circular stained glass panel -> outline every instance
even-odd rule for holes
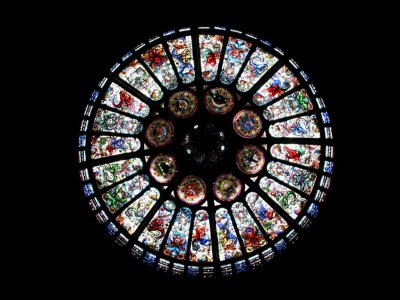
[[[328,193],[331,182],[334,152],[331,120],[324,101],[307,74],[296,62],[270,43],[254,36],[219,27],[210,28],[200,27],[166,32],[131,50],[119,60],[99,83],[91,95],[80,126],[78,155],[83,192],[95,217],[117,244],[125,248],[137,259],[157,271],[192,277],[230,276],[263,266],[297,240],[302,231],[312,223]]]

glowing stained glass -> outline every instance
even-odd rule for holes
[[[292,116],[312,110],[313,106],[309,97],[306,91],[303,89],[296,92],[280,100],[264,109],[263,115],[266,120],[275,120],[280,119],[286,117]]]
[[[231,84],[235,79],[239,71],[251,48],[252,44],[243,40],[233,37],[229,37],[224,58],[222,67],[221,72],[221,82],[225,84]]]
[[[251,252],[267,244],[265,239],[259,228],[249,213],[245,206],[242,203],[238,202],[232,206],[232,210],[234,218],[238,228],[238,230],[243,241],[245,248],[247,252]]]
[[[150,111],[149,106],[116,84],[112,83],[108,88],[103,100],[101,102],[102,104],[133,115],[139,117],[143,118],[149,115]]]
[[[141,234],[138,240],[150,248],[158,251],[165,236],[175,210],[176,206],[171,200],[165,201]]]
[[[111,156],[118,155],[126,153],[135,152],[140,148],[141,144],[139,139],[131,137],[104,136],[92,136],[91,141],[91,158],[96,159]]]
[[[184,261],[186,255],[188,243],[188,238],[191,220],[192,213],[190,209],[186,207],[180,209],[177,215],[174,223],[172,227],[164,249],[164,254]]]
[[[267,166],[267,171],[273,176],[307,194],[311,194],[313,188],[317,177],[316,173],[307,170],[277,162],[270,162]]]
[[[138,60],[134,60],[124,69],[123,69],[119,75],[119,77],[131,85],[145,96],[149,98],[154,101],[157,101],[161,99],[163,95],[163,93],[161,89],[144,67],[140,64]]]
[[[140,133],[143,129],[143,124],[137,120],[108,110],[98,109],[93,125],[93,131],[106,132],[116,133],[131,134],[136,134]]]
[[[213,262],[212,252],[212,248],[210,228],[209,217],[208,212],[201,210],[196,213],[194,221],[194,225],[192,235],[190,255],[190,261],[201,262]]]
[[[154,205],[159,198],[160,194],[158,190],[154,188],[151,188],[126,208],[116,219],[117,222],[126,229],[129,234],[131,235],[136,231],[138,227]]]
[[[221,35],[199,35],[200,59],[201,62],[202,76],[205,81],[210,81],[214,80],[217,74],[221,53],[223,42],[224,37]]]
[[[266,104],[285,93],[289,91],[300,84],[298,78],[294,76],[292,72],[285,66],[283,66],[254,94],[253,98],[253,102],[257,105],[261,106]]]
[[[191,35],[183,37],[168,41],[168,46],[179,75],[181,78],[183,83],[189,83],[195,80],[195,73],[193,57],[192,42]]]
[[[267,177],[263,177],[260,181],[259,185],[262,190],[272,199],[282,207],[289,215],[292,219],[296,219],[306,204],[307,200],[299,195],[299,194],[286,187]]]
[[[166,89],[171,90],[175,89],[178,85],[177,79],[173,70],[173,69],[162,44],[158,44],[145,52],[140,56],[146,64],[152,71],[158,79],[166,88]]]
[[[267,204],[265,200],[261,198],[256,192],[251,192],[246,196],[246,200],[249,206],[256,216],[256,217],[271,240],[273,240],[279,236],[283,232],[288,228],[288,224],[285,219],[284,219],[273,209]]]
[[[141,170],[143,166],[143,162],[138,158],[134,158],[127,160],[122,160],[93,167],[93,173],[95,177],[96,183],[99,189],[106,187],[122,180],[129,176],[136,174],[137,172]]]
[[[124,204],[130,200],[148,186],[149,182],[147,176],[143,175],[138,175],[134,177],[134,178],[124,182],[112,188],[106,192],[102,194],[102,198],[110,212],[114,213],[120,209]]]
[[[238,81],[237,86],[237,90],[244,92],[248,91],[278,60],[275,56],[265,51],[258,47],[251,56]]]
[[[219,258],[222,261],[232,258],[241,256],[242,254],[241,247],[234,229],[231,218],[226,208],[221,208],[216,211],[215,217],[218,241]]]
[[[272,156],[279,159],[284,160],[301,165],[318,169],[320,164],[321,146],[319,145],[297,144],[274,144],[270,149]]]
[[[304,116],[291,119],[273,124],[269,128],[269,132],[272,137],[300,138],[320,138],[320,130],[318,126],[317,120],[315,114],[310,116]]]

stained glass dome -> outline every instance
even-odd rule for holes
[[[136,259],[159,271],[192,277],[230,276],[263,266],[295,242],[303,229],[310,226],[327,194],[330,185],[333,166],[333,138],[329,115],[323,100],[306,74],[293,59],[287,57],[282,50],[267,41],[239,31],[220,27],[199,27],[168,31],[139,45],[122,57],[99,83],[91,95],[80,126],[79,149],[80,176],[85,196],[96,218],[118,245],[127,249]]]

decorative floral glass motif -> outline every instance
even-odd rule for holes
[[[233,125],[234,129],[238,135],[244,138],[253,138],[257,136],[261,132],[262,128],[262,124],[261,119],[254,111],[248,110],[241,110],[234,116],[233,121]]]
[[[193,115],[197,109],[198,104],[196,96],[193,92],[189,91],[180,91],[175,93],[169,98],[168,107],[172,115],[178,118],[187,118]]]
[[[161,154],[154,157],[150,164],[150,173],[151,175],[157,182],[162,183],[166,183],[170,182],[176,173],[177,172],[177,168],[176,161],[174,157],[170,155],[165,155]]]
[[[117,62],[90,94],[76,140],[78,149],[79,173],[84,198],[108,236],[149,267],[165,272],[193,277],[229,276],[251,270],[266,264],[295,242],[305,228],[309,227],[329,193],[334,165],[333,131],[334,126],[323,97],[303,70],[278,48],[252,35],[220,27],[200,27],[195,29],[185,28],[166,32],[138,45]]]
[[[182,180],[178,186],[177,190],[177,194],[180,200],[190,205],[194,205],[200,203],[205,198],[206,194],[206,187],[204,181],[198,177],[194,176],[185,176]]]
[[[166,146],[171,143],[174,135],[174,128],[171,122],[162,118],[157,118],[152,121],[148,126],[146,130],[146,139],[149,144],[154,147],[162,147]]]
[[[254,145],[246,145],[240,150],[238,152],[236,156],[236,162],[238,167],[243,173],[248,174],[255,174],[261,171],[265,163],[265,157],[263,151],[258,147]]]
[[[208,111],[214,114],[225,114],[227,113],[233,108],[234,104],[234,97],[227,89],[220,87],[216,87],[218,88],[213,88],[209,90],[206,94],[205,99],[205,106]]]
[[[225,174],[218,176],[214,183],[213,188],[214,193],[217,198],[222,201],[228,202],[234,200],[240,194],[242,187],[240,180],[233,175],[231,174]]]

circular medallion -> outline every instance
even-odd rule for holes
[[[235,116],[233,120],[233,125],[234,129],[238,135],[244,138],[253,138],[257,136],[261,132],[262,128],[262,123],[260,118],[258,114],[251,110],[240,110]]]
[[[181,91],[174,93],[169,99],[168,104],[168,108],[174,117],[181,118],[187,118],[193,115],[197,109],[198,104],[196,96],[193,92],[189,91]]]
[[[150,164],[150,173],[151,175],[157,182],[162,183],[166,183],[170,182],[176,173],[177,172],[177,168],[176,161],[174,157],[170,155],[165,155],[161,154],[154,157]]]
[[[219,176],[218,177],[214,183],[213,188],[214,193],[216,197],[220,200],[225,202],[229,202],[237,198],[241,191],[242,187],[241,181],[231,174],[223,174]]]
[[[174,134],[174,128],[171,122],[166,120],[162,118],[158,118],[150,122],[146,130],[146,138],[150,145],[154,147],[162,147],[166,146],[172,141]]]
[[[177,190],[177,194],[180,200],[190,205],[195,205],[201,202],[205,198],[206,192],[206,186],[203,180],[196,176],[185,176],[182,180],[178,186]]]
[[[234,97],[227,89],[220,87],[210,89],[206,94],[205,99],[205,106],[208,111],[214,114],[225,114],[227,113],[233,108],[234,104]]]
[[[261,171],[265,163],[265,159],[263,151],[259,147],[252,145],[247,145],[237,152],[236,161],[238,167],[243,173],[248,174],[255,174]]]

